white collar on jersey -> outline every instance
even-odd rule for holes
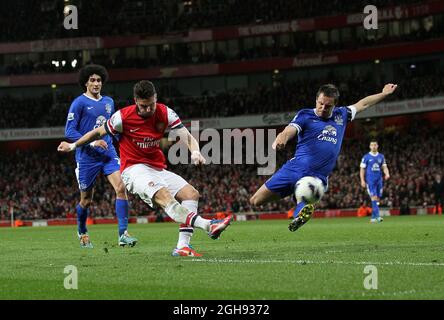
[[[96,99],[87,95],[86,93],[83,93],[84,96],[92,100],[97,102],[101,100],[103,97],[100,95],[98,99]]]
[[[319,116],[316,112],[316,108],[313,109],[315,115],[320,118],[324,119],[328,119],[332,117],[333,113],[335,108],[332,108],[330,115],[329,114],[328,118],[323,118]]]
[[[373,156],[377,156],[379,153],[380,152],[372,153],[370,150],[369,154]]]

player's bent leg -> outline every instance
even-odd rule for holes
[[[190,243],[194,232],[194,228],[192,226],[184,224],[180,224],[179,229],[179,234],[178,241],[176,247],[172,252],[172,256],[180,256],[197,257],[201,257],[202,255],[194,250]],[[182,206],[189,210],[191,212],[198,212],[198,202],[200,195],[198,191],[194,187],[187,183],[175,194],[176,200],[180,202]],[[168,188],[174,195],[174,188]],[[181,185],[180,181],[176,181],[175,185]]]
[[[233,215],[231,214],[222,220],[211,220],[205,219],[201,217],[195,212],[191,212],[177,202],[166,188],[162,188],[158,190],[154,196],[154,201],[165,210],[165,211],[174,221],[202,229],[208,232],[208,235],[213,239],[218,239],[223,231],[230,225],[233,219]]]
[[[107,176],[108,181],[110,182],[114,189],[116,193],[115,210],[118,221],[118,225],[119,237],[118,244],[123,247],[127,245],[131,247],[135,246],[138,240],[130,235],[127,230],[128,228],[129,206],[125,186],[123,182],[119,171],[115,171]]]
[[[315,208],[313,204],[307,204],[304,202],[299,202],[294,212],[295,217],[288,227],[291,232],[293,232],[297,230],[310,220],[312,215],[314,212]]]
[[[265,184],[263,184],[250,199],[250,204],[253,206],[259,206],[268,202],[276,201],[282,198],[279,194],[273,192],[267,188]]]
[[[87,220],[89,212],[89,208],[92,202],[93,194],[93,189],[89,189],[91,190],[81,191],[81,195],[80,202],[77,206],[77,211],[78,233],[77,233],[81,248],[93,248],[93,245],[90,239],[86,225]]]

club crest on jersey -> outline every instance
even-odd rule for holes
[[[104,116],[100,115],[101,116],[97,117],[95,127],[94,125],[94,129],[98,128],[105,124],[105,123],[107,120]]]
[[[342,127],[343,123],[343,119],[342,116],[338,114],[338,115],[335,116],[335,121],[337,125],[341,125]]]
[[[112,107],[111,106],[108,102],[105,106],[105,109],[106,113],[111,114]]]
[[[337,129],[334,127],[330,125],[327,125],[322,131],[322,133],[317,136],[318,140],[323,141],[331,142],[334,144],[338,143],[337,142]]]

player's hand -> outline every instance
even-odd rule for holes
[[[361,187],[366,188],[366,184],[365,181],[361,181]]]
[[[206,159],[204,158],[200,152],[196,150],[192,152],[191,156],[191,160],[194,165],[206,164]]]
[[[385,175],[385,180],[388,180],[390,177],[390,175],[388,174]]]
[[[91,142],[90,146],[100,148],[106,150],[108,149],[108,143],[107,145],[106,141],[102,140],[98,140]]]
[[[57,149],[57,151],[67,153],[73,151],[75,148],[75,144],[73,143],[71,144],[64,141],[62,142],[61,142]]]
[[[390,84],[386,84],[383,89],[382,92],[383,93],[387,95],[390,95],[391,94],[396,90],[397,86],[396,84],[388,83]]]
[[[279,134],[276,138],[272,145],[273,150],[277,150],[277,151],[281,150],[285,148],[286,142],[284,140],[283,135]]]

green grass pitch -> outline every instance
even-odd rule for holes
[[[191,244],[205,256],[201,259],[174,257],[169,255],[177,240],[178,226],[174,223],[130,225],[129,231],[140,240],[135,248],[121,248],[117,246],[117,227],[113,225],[92,225],[89,229],[95,249],[81,249],[76,238],[76,226],[62,227],[0,229],[0,299],[197,299],[201,300],[238,299],[444,299],[444,216],[408,216],[404,217],[388,217],[381,224],[370,224],[368,219],[354,218],[314,219],[293,234],[287,230],[287,220],[235,222],[216,242],[200,230],[196,230]],[[72,264],[78,269],[78,290],[64,289],[64,267]],[[365,265],[374,265],[377,269],[377,289],[364,289]]]

